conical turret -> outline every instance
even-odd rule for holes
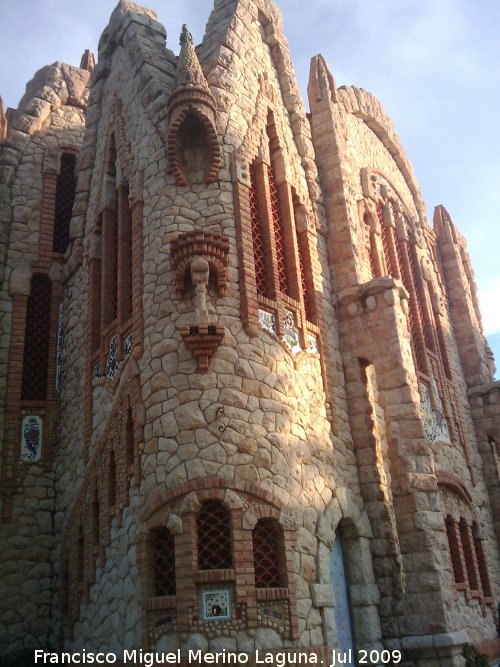
[[[167,105],[170,124],[168,139],[168,147],[171,169],[179,185],[189,185],[195,183],[210,183],[214,181],[222,165],[221,153],[216,131],[216,106],[193,45],[192,37],[187,25],[183,24],[180,40],[181,49],[178,60],[176,75],[176,83]]]

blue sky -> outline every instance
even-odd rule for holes
[[[498,34],[500,7],[498,0],[313,0],[281,0],[280,5],[299,83],[305,96],[310,57],[320,51],[325,56],[339,85],[350,84],[367,89],[377,96],[393,121],[420,183],[430,220],[435,205],[444,204],[468,241],[479,289],[485,331],[498,361],[500,375],[500,229],[498,198],[500,190],[500,124],[497,119],[500,102],[500,41]],[[58,60],[78,65],[84,49],[89,48],[96,53],[98,40],[116,3],[109,0],[89,0],[84,4],[70,0],[0,0],[0,40],[1,48],[0,91],[6,106],[17,106],[26,83],[41,66]],[[212,0],[151,0],[144,4],[155,11],[167,30],[167,45],[177,53],[180,25],[188,22],[196,44],[202,39],[205,24],[212,7]]]

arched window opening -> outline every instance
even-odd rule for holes
[[[114,321],[117,317],[118,299],[118,256],[119,252],[118,227],[118,198],[116,176],[117,172],[116,163],[117,158],[114,137],[110,141],[105,190],[105,204],[102,217],[102,244],[101,263],[102,277],[101,281],[102,297],[103,323],[104,327]]]
[[[460,538],[458,526],[449,515],[447,516],[445,522],[450,555],[452,564],[455,582],[461,584],[465,583],[465,574],[463,564],[462,555],[460,549]]]
[[[381,203],[376,203],[376,210],[380,228],[380,232],[383,252],[386,267],[387,275],[394,277],[396,277],[396,273],[389,245],[389,231],[385,224],[383,207]]]
[[[479,583],[476,568],[474,548],[472,536],[472,530],[470,526],[468,526],[464,518],[461,518],[459,524],[460,534],[466,567],[468,581],[471,591],[479,591]]]
[[[334,595],[335,603],[334,613],[335,617],[335,621],[340,650],[347,656],[354,655],[354,636],[351,617],[351,610],[348,586],[348,575],[341,531],[338,528],[335,534],[333,548],[331,553],[330,562],[330,577]],[[354,662],[346,662],[345,664],[350,665],[354,667]]]
[[[92,509],[92,542],[94,546],[99,545],[100,535],[100,505],[98,492],[97,487],[94,491],[94,495]]]
[[[284,224],[274,170],[273,166],[268,168],[268,174],[271,208],[271,220],[272,218],[277,264],[277,269],[280,291],[289,296],[290,296],[290,283],[289,268],[287,265],[287,256],[285,242],[285,233]]]
[[[55,211],[53,241],[53,251],[59,253],[65,253],[69,240],[69,230],[76,188],[76,176],[75,172],[76,162],[76,155],[72,153],[63,153],[61,157],[60,171],[57,179],[55,201]]]
[[[130,407],[127,412],[126,429],[125,435],[126,455],[126,460],[127,466],[133,465],[135,458],[134,433],[134,426],[132,412]]]
[[[84,576],[84,550],[85,546],[83,526],[81,524],[79,528],[79,533],[77,545],[76,573],[76,579],[78,583],[83,582]]]
[[[51,306],[51,292],[52,288],[50,279],[45,275],[36,275],[32,277],[30,294],[28,298],[27,305],[23,362],[22,389],[22,400],[46,400],[47,392],[49,357]]]
[[[219,501],[209,501],[203,505],[198,514],[197,521],[198,547],[198,564],[200,570],[228,569],[233,567],[230,519],[229,513]]]
[[[475,522],[472,529],[474,546],[477,562],[482,590],[485,597],[492,597],[492,591],[484,548],[484,544],[479,534],[479,530],[477,525]]]
[[[252,234],[256,284],[258,294],[271,299],[270,278],[266,262],[262,214],[260,207],[258,192],[258,179],[256,166],[254,162],[250,168],[250,181],[251,185],[249,193],[249,197]]]
[[[108,500],[110,508],[114,507],[116,504],[116,464],[115,459],[114,450],[111,450],[109,462],[108,473]]]
[[[255,584],[257,588],[269,588],[282,587],[286,586],[286,581],[284,555],[283,533],[281,527],[278,522],[272,519],[262,519],[258,521],[253,530],[252,537],[255,578]]]
[[[152,531],[152,545],[154,565],[154,590],[156,596],[176,595],[175,557],[175,542],[174,537],[170,531],[166,528],[159,528]]]
[[[184,120],[178,130],[176,138],[176,144],[180,160],[186,179],[189,184],[199,184],[206,183],[209,169],[211,162],[211,152],[210,143],[207,131],[204,125],[195,114],[189,113]]]
[[[121,318],[123,324],[132,316],[132,219],[129,201],[129,185],[125,183],[119,187],[118,212],[119,242],[119,257],[116,258],[119,265],[120,283],[120,298]]]

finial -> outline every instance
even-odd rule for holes
[[[193,41],[192,35],[190,32],[187,24],[183,24],[181,33],[179,43],[181,46],[189,41],[192,45]]]
[[[95,59],[94,55],[90,50],[86,49],[81,59],[80,66],[81,69],[84,69],[90,72],[94,69],[95,65]]]

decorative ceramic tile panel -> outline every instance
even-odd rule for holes
[[[308,353],[315,354],[319,352],[317,338],[312,334],[308,333],[306,338],[307,346],[307,350],[306,350]]]
[[[63,308],[61,303],[59,308],[58,325],[57,347],[56,358],[56,379],[55,383],[56,391],[59,392],[61,387],[62,378],[63,370],[63,357],[64,337],[65,333],[64,331]]]
[[[112,337],[110,340],[108,357],[107,358],[107,376],[109,379],[113,379],[118,371],[119,365],[118,354],[117,341],[116,337]]]
[[[41,459],[42,445],[43,423],[41,417],[37,415],[26,415],[22,421],[21,436],[21,448],[20,457],[22,462],[36,462]]]
[[[284,330],[284,334],[283,339],[285,343],[289,346],[292,352],[297,353],[302,349],[300,345],[299,332],[296,326],[295,315],[293,312],[287,310],[285,311]]]
[[[130,355],[132,351],[134,343],[134,339],[133,334],[129,334],[126,338],[124,342],[124,350],[125,358],[129,358]]]
[[[207,590],[201,591],[201,598],[202,618],[206,621],[220,621],[231,620],[231,589],[218,589],[216,590]]]
[[[436,398],[437,409],[433,411],[429,387],[424,383],[420,383],[421,407],[423,425],[426,436],[431,443],[433,443],[438,440],[450,441],[448,426],[442,410],[442,406],[435,380],[433,380],[433,384]]]
[[[275,314],[261,309],[259,309],[259,321],[262,327],[263,328],[275,334],[276,334],[276,319]]]

